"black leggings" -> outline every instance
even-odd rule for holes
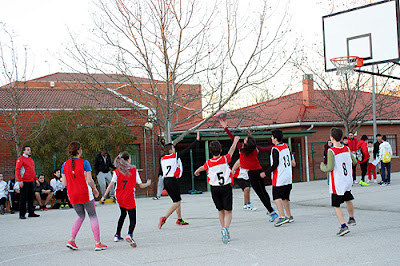
[[[131,209],[127,209],[122,207],[120,207],[121,214],[120,215],[120,219],[119,217],[117,228],[116,235],[121,235],[121,231],[124,221],[126,217],[126,213],[128,212],[130,223],[128,231],[128,234],[133,234],[134,229],[136,224],[136,208]]]
[[[368,163],[368,161],[362,163],[360,163],[361,173],[361,179],[364,183],[365,181],[365,177],[367,173]]]
[[[264,179],[260,177],[260,173],[264,171],[261,169],[258,170],[249,170],[248,173],[250,183],[252,187],[258,196],[259,198],[270,213],[274,211],[273,207],[272,209],[270,198],[268,193],[265,188],[265,186]]]
[[[0,205],[3,205],[5,208],[6,199],[8,198],[4,197],[0,199]]]

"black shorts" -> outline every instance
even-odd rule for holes
[[[331,197],[331,202],[333,207],[340,207],[340,205],[346,201],[350,201],[354,199],[353,194],[352,196],[351,191],[347,191],[342,195],[332,194]]]
[[[39,192],[40,194],[41,199],[44,200],[46,199],[49,194],[44,194],[46,193]]]
[[[223,210],[230,211],[232,210],[232,205],[233,199],[232,192],[232,188],[230,184],[226,184],[228,185],[220,186],[211,186],[211,190],[212,198],[216,207],[219,211]]]
[[[272,188],[273,200],[279,199],[286,200],[290,200],[290,193],[292,188],[292,184],[286,184],[288,185],[278,186],[273,186]]]
[[[168,193],[174,203],[181,201],[180,190],[177,180],[177,178],[173,177],[166,177],[168,178],[164,178],[164,187]]]
[[[243,190],[247,187],[250,187],[250,183],[249,180],[247,180],[240,178],[236,178],[234,179],[236,184]]]

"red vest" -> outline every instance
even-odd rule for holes
[[[90,195],[92,195],[91,189],[88,185],[86,180],[84,168],[84,159],[74,159],[74,169],[75,177],[73,177],[72,170],[72,159],[66,160],[64,167],[64,172],[66,177],[67,185],[67,190],[70,201],[72,205],[77,204],[82,204],[90,201]]]
[[[116,196],[119,206],[124,208],[127,209],[131,209],[136,208],[135,199],[135,195],[136,177],[136,173],[137,169],[136,168],[133,168],[129,169],[130,174],[129,176],[123,175],[117,168],[115,171],[117,177]]]

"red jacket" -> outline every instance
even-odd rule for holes
[[[349,138],[348,141],[348,147],[349,147],[351,152],[357,152],[358,148],[357,147],[358,141],[355,137],[352,139]]]
[[[357,149],[355,150],[357,150],[361,147],[362,152],[363,154],[364,160],[360,161],[358,161],[358,163],[362,163],[368,161],[368,160],[370,156],[369,152],[368,151],[368,147],[367,143],[363,140],[359,140],[357,145]]]
[[[29,157],[22,156],[17,159],[15,171],[16,180],[19,181],[28,182],[32,182],[37,180],[36,174],[35,171],[35,167],[33,159]]]

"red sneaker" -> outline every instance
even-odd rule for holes
[[[68,242],[66,246],[71,249],[73,250],[77,250],[78,248],[75,242],[73,241],[68,241]]]
[[[190,224],[182,219],[182,221],[179,221],[179,218],[176,222],[177,225],[188,225]]]
[[[158,228],[161,229],[161,228],[165,223],[167,218],[165,217],[160,217],[159,224],[158,223]]]
[[[104,250],[108,247],[107,246],[101,243],[99,243],[95,245],[95,251],[99,251]]]

